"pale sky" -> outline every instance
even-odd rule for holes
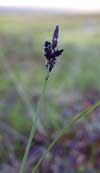
[[[14,6],[23,7],[21,6],[28,7],[32,7],[47,8],[65,9],[70,10],[79,10],[94,11],[100,11],[100,0],[0,0],[0,6]]]

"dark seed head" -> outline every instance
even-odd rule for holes
[[[63,49],[59,50],[57,48],[58,41],[59,27],[60,26],[56,25],[52,39],[52,42],[46,41],[45,40],[44,47],[44,55],[47,62],[46,63],[46,67],[48,68],[49,72],[51,72],[56,62],[57,58],[57,57],[61,55],[63,51]]]
[[[58,41],[59,28],[59,27],[60,26],[56,25],[53,36],[52,41],[52,47],[53,49],[57,47]]]
[[[55,54],[55,57],[60,56],[62,54],[63,50],[64,49],[59,50],[57,49],[54,54]]]

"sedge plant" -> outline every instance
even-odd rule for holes
[[[57,60],[57,57],[61,55],[63,51],[63,49],[59,50],[58,51],[58,47],[57,49],[58,42],[59,27],[58,24],[55,28],[54,33],[52,38],[52,42],[46,41],[45,40],[44,49],[45,54],[44,54],[46,62],[46,65],[47,71],[43,88],[42,93],[40,97],[40,100],[38,104],[37,109],[35,116],[35,121],[34,121],[31,129],[29,138],[25,153],[24,155],[20,169],[20,173],[24,173],[25,168],[25,164],[28,156],[29,151],[32,141],[32,140],[34,136],[37,125],[37,119],[38,121],[41,105],[42,101],[43,103],[44,94],[45,96],[45,91],[47,84],[47,82],[49,78],[50,73],[52,70]],[[62,129],[58,131],[58,134],[52,142],[48,147],[47,149],[40,158],[39,160],[34,167],[32,173],[35,173],[42,162],[46,156],[50,151],[55,144],[60,138],[61,137],[66,133],[68,129],[75,125],[77,122],[83,118],[84,118],[92,111],[97,107],[100,105],[100,101],[99,101],[95,103],[82,112],[73,117],[66,126]]]
[[[47,41],[45,41],[44,48],[44,53],[46,54],[44,54],[46,62],[46,72],[43,88],[37,108],[35,115],[35,120],[33,122],[29,137],[25,152],[23,157],[19,172],[20,173],[24,173],[25,169],[25,165],[28,155],[32,141],[32,140],[34,136],[37,125],[37,123],[39,116],[41,108],[41,104],[42,104],[45,93],[46,88],[48,79],[49,79],[49,75],[53,68],[56,62],[57,58],[58,57],[62,54],[63,50],[64,49],[59,50],[57,46],[58,44],[58,37],[59,31],[59,27],[58,24],[55,28],[54,33],[52,39],[52,41],[51,42]]]

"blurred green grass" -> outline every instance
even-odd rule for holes
[[[7,73],[4,65],[5,61],[9,66],[9,72],[11,68],[14,75],[22,86],[25,91],[29,95],[29,99],[34,100],[35,95],[39,96],[43,82],[45,70],[43,52],[43,45],[45,40],[51,40],[52,33],[54,28],[56,24],[59,24],[60,28],[59,43],[59,47],[64,48],[63,56],[59,59],[58,63],[55,68],[51,75],[48,86],[47,92],[47,96],[50,97],[49,102],[51,102],[60,96],[64,95],[67,96],[67,92],[72,91],[82,91],[89,86],[94,86],[99,89],[100,85],[99,75],[100,71],[99,69],[100,59],[100,30],[99,32],[100,22],[99,15],[94,16],[88,15],[83,16],[79,15],[62,15],[38,14],[34,13],[22,14],[12,13],[10,14],[0,14],[0,70],[0,97],[5,96],[3,97],[10,96],[14,87],[13,83],[10,78],[8,73]],[[15,127],[20,129],[23,124],[23,119],[16,118],[20,111],[17,111],[17,103],[15,109],[11,108],[10,116],[15,118],[11,118],[11,125],[14,120],[16,121]],[[53,122],[51,117],[53,113],[49,114],[49,121]],[[19,121],[22,122],[20,125]]]

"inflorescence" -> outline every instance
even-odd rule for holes
[[[47,67],[49,72],[51,72],[56,62],[57,58],[57,57],[61,55],[63,51],[63,49],[59,50],[58,49],[57,44],[58,46],[58,41],[59,27],[57,24],[56,26],[53,34],[52,41],[53,42],[45,41],[44,48],[44,53],[46,54],[44,54],[46,61],[46,67]]]

